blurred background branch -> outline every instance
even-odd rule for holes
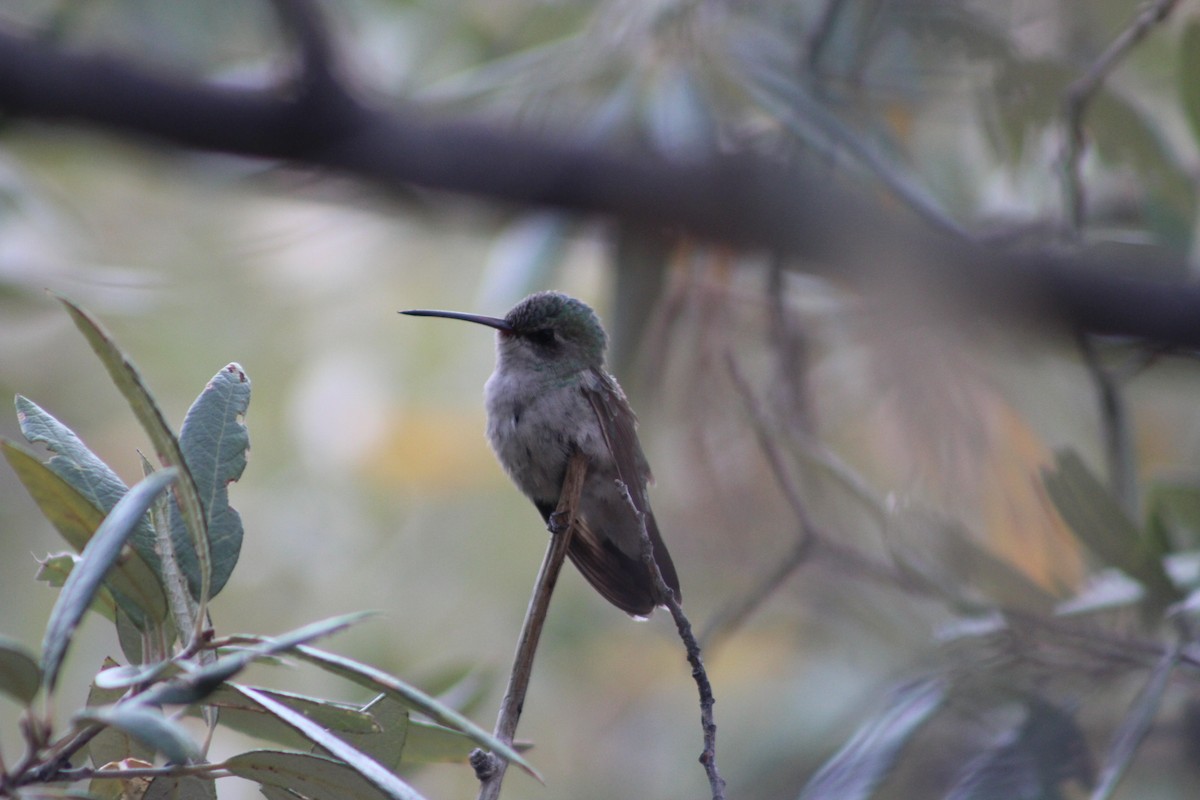
[[[312,6],[302,0],[280,0],[281,18],[297,31],[301,55],[299,73],[283,86],[243,89],[161,75],[120,56],[80,54],[11,30],[0,31],[0,109],[8,118],[55,121],[94,126],[185,147],[336,170],[398,191],[411,185],[472,194],[479,198],[615,216],[641,225],[679,227],[701,236],[811,259],[808,266],[861,284],[906,280],[952,296],[974,309],[1179,345],[1200,346],[1200,287],[1130,277],[1137,263],[1089,254],[1066,255],[1053,251],[1005,250],[944,237],[914,221],[899,219],[860,192],[832,186],[802,161],[770,159],[748,154],[677,160],[602,147],[562,136],[536,136],[409,108],[397,113],[360,101],[332,76],[327,44]]]

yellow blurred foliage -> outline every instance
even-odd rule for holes
[[[447,491],[503,480],[503,475],[486,442],[482,409],[452,409],[418,408],[406,410],[391,417],[377,445],[364,459],[363,471],[374,483],[390,487],[401,486],[418,490]]]
[[[1042,487],[1041,470],[1053,462],[1051,449],[978,368],[979,356],[934,326],[873,337],[871,344],[873,377],[882,390],[881,401],[866,422],[872,449],[885,466],[889,486],[956,519],[977,542],[1051,593],[1060,597],[1079,588],[1085,572],[1081,546],[1060,517]]]

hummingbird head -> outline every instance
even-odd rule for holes
[[[568,375],[583,369],[602,367],[607,343],[607,336],[595,312],[585,303],[560,292],[544,291],[528,296],[511,309],[503,319],[456,312],[417,310],[401,312],[418,316],[439,316],[478,323],[497,329],[497,350],[499,366],[544,373]]]

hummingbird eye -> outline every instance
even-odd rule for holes
[[[526,338],[536,345],[546,347],[552,346],[556,343],[556,339],[554,330],[550,328],[543,328],[530,331],[526,334]]]

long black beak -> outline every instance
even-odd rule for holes
[[[504,319],[466,313],[449,311],[415,309],[398,312],[406,315],[432,317],[440,317],[467,321],[488,326],[506,332],[512,332],[512,328]]]

